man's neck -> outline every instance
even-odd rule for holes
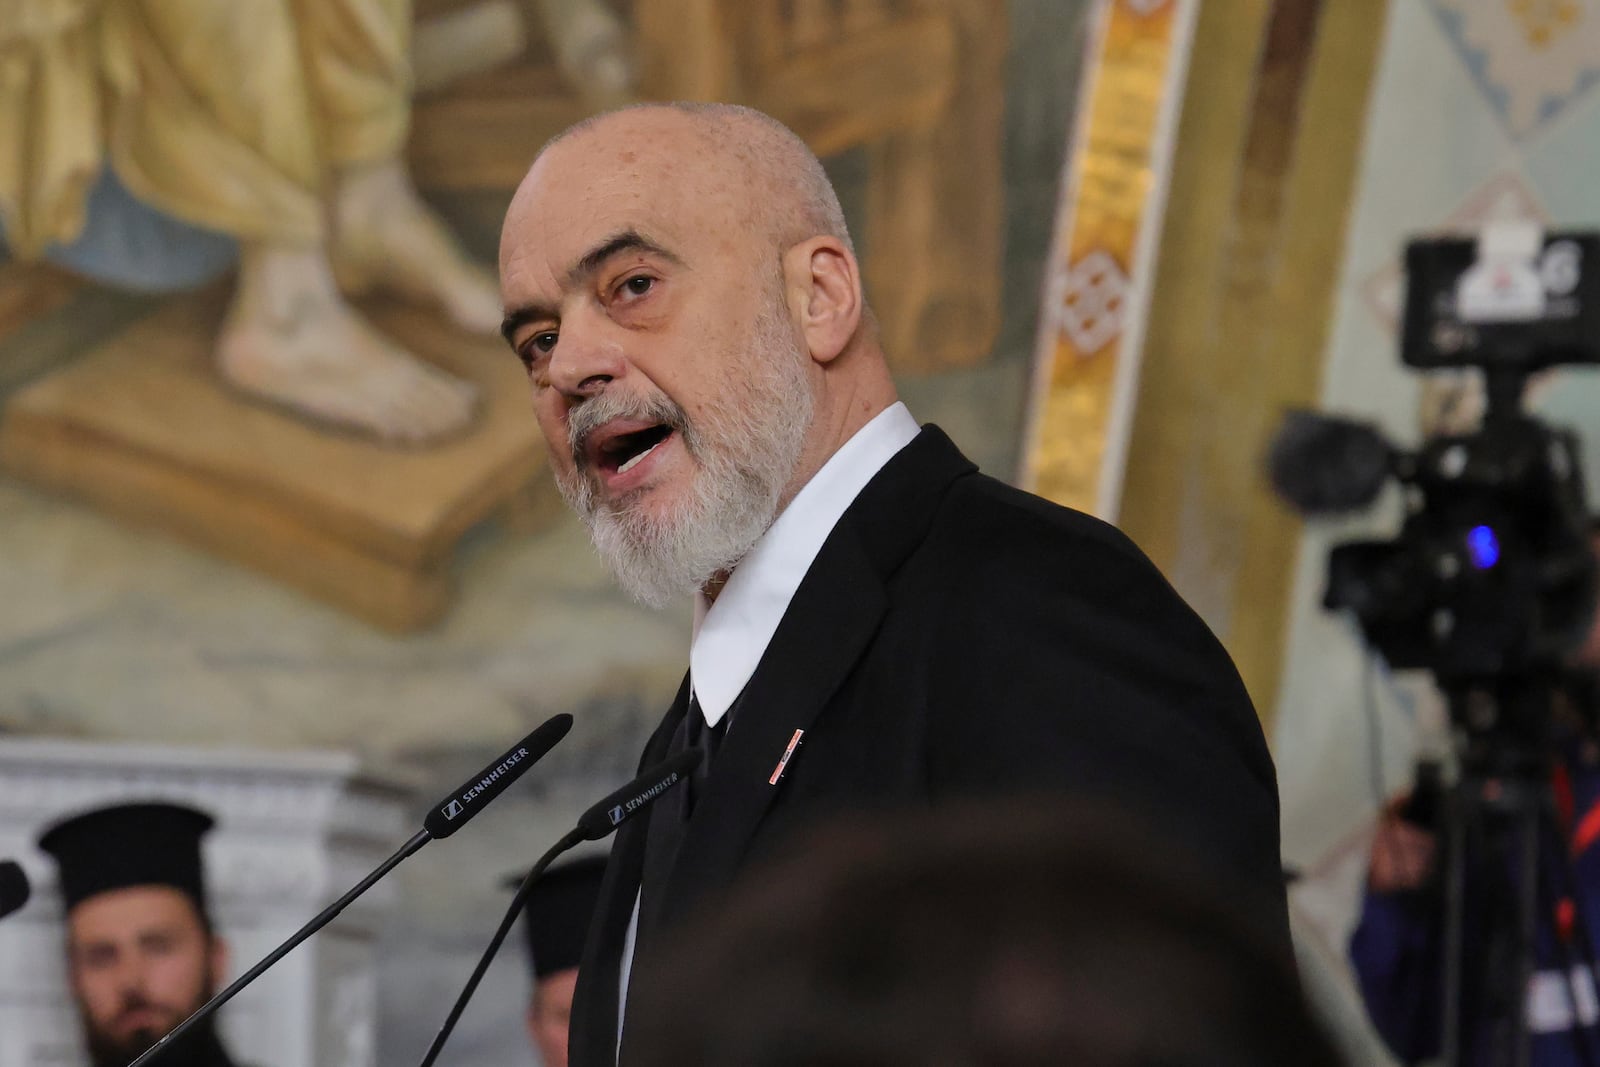
[[[881,397],[859,397],[855,414],[842,422],[842,429],[835,428],[821,438],[830,442],[825,455],[818,458],[803,451],[795,476],[780,497],[767,527],[768,531],[804,488],[850,440],[882,413],[900,401],[891,390],[885,400]],[[728,568],[717,572],[699,589],[707,607],[714,603],[737,567],[737,563]]]
[[[885,410],[897,402],[898,398],[893,392],[875,393],[853,393],[837,400],[820,413],[806,444],[797,460],[795,473],[780,499],[779,514],[844,445]]]
[[[714,603],[718,595],[725,586],[732,573],[732,568],[716,572],[701,588],[701,593],[705,598],[708,604]]]

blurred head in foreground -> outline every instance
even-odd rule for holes
[[[800,841],[639,965],[657,971],[637,1012],[639,1067],[899,1067],[1028,1067],[1065,1064],[1086,1067],[1338,1067],[1340,1061],[1306,1007],[1292,966],[1217,889],[1110,812],[1046,803],[952,808],[836,825]]]
[[[92,1062],[98,1067],[122,1067],[166,1035],[215,993],[228,958],[224,942],[214,934],[207,910],[201,855],[201,838],[214,824],[209,816],[195,809],[168,803],[134,803],[101,808],[58,822],[41,836],[39,846],[57,861],[66,919],[68,972]],[[228,1062],[209,1019],[163,1053],[162,1065],[211,1065]]]
[[[573,995],[587,931],[595,908],[606,863],[605,855],[583,857],[545,872],[535,883],[523,911],[533,986],[526,1017],[527,1030],[544,1067],[567,1067],[569,1025]]]

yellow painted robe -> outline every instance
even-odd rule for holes
[[[86,194],[108,159],[119,180],[141,200],[165,214],[242,239],[317,244],[325,238],[326,191],[333,170],[399,154],[409,119],[410,0],[0,0],[0,215],[13,253],[33,257],[52,244],[70,242],[84,230]]]

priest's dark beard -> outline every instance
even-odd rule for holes
[[[153,1062],[161,1067],[228,1067],[231,1063],[216,1032],[214,1014],[191,1027],[182,1037],[169,1045]],[[85,1034],[88,1053],[93,1067],[124,1067],[160,1040],[163,1034],[148,1030],[137,1031],[126,1040],[119,1041],[100,1031],[85,1021]],[[210,998],[213,983],[209,981],[199,1000],[183,1012],[184,1019]]]

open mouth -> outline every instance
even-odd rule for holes
[[[663,443],[673,432],[672,427],[662,424],[657,424],[635,431],[616,435],[603,441],[597,449],[598,464],[602,470],[624,475]]]

